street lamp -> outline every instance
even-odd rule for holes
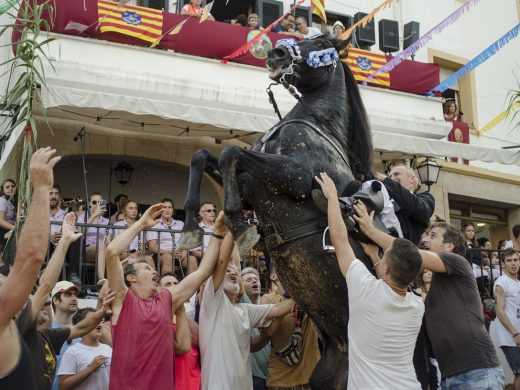
[[[431,185],[436,184],[438,179],[439,174],[441,167],[437,163],[435,159],[431,157],[428,157],[420,163],[417,169],[421,182],[428,186],[428,193],[430,190]]]
[[[122,185],[126,185],[130,180],[132,173],[134,169],[130,164],[125,161],[121,161],[113,170],[115,174],[117,182]]]

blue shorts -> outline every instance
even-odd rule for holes
[[[500,366],[492,368],[484,368],[472,370],[449,377],[442,380],[441,385],[441,390],[503,390],[505,380],[503,372]]]
[[[515,376],[520,374],[520,348],[515,346],[516,347],[510,346],[502,346],[499,348],[501,348],[512,371]]]

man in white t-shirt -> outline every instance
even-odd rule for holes
[[[232,235],[227,233],[221,246],[218,262],[211,276],[207,281],[201,303],[199,329],[199,342],[202,359],[201,381],[203,390],[220,390],[224,389],[235,390],[247,390],[253,388],[250,356],[251,328],[268,326],[271,319],[284,315],[290,312],[295,302],[290,299],[275,305],[271,305],[238,303],[241,288],[239,272],[234,264],[229,262],[234,244]]]
[[[378,257],[378,247],[374,245],[364,245],[365,250],[370,258],[379,279],[375,278],[361,261],[357,259],[349,242],[347,230],[340,211],[336,186],[326,173],[321,173],[320,177],[316,177],[328,202],[328,221],[331,240],[335,250],[341,272],[345,275],[348,288],[349,317],[348,332],[349,349],[348,353],[349,363],[348,389],[420,389],[412,361],[415,344],[424,312],[424,305],[421,298],[407,291],[407,287],[417,276],[421,268],[422,261],[419,251],[410,241],[403,239],[395,239],[380,261]]]
[[[508,248],[503,253],[502,265],[504,274],[497,279],[494,284],[494,289],[496,300],[496,312],[499,320],[497,323],[497,337],[498,345],[503,351],[515,377],[514,384],[515,389],[520,389],[520,282],[517,275],[520,269],[520,260],[518,252],[512,248]]]
[[[73,388],[77,390],[107,390],[109,387],[110,369],[112,352],[112,348],[105,344],[99,342],[102,333],[101,323],[96,328],[82,337],[80,342],[71,346],[63,355],[60,366],[57,373],[59,380],[59,388]],[[92,316],[95,310],[91,308],[81,309],[74,315],[72,320],[74,325],[80,322],[89,316]]]

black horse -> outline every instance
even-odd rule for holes
[[[204,171],[222,184],[224,189],[226,222],[242,253],[252,247],[258,239],[256,226],[249,225],[243,221],[243,208],[251,207],[256,213],[265,236],[265,242],[282,283],[300,307],[307,312],[320,330],[325,350],[311,378],[312,389],[346,389],[348,372],[347,345],[348,301],[345,278],[340,272],[335,255],[325,252],[322,247],[322,235],[327,223],[325,214],[319,211],[312,199],[311,191],[317,187],[313,177],[324,171],[334,180],[341,196],[359,176],[366,177],[371,176],[372,152],[371,136],[365,111],[356,82],[350,69],[339,60],[338,53],[344,53],[348,42],[321,36],[314,39],[301,41],[281,40],[269,54],[267,64],[272,79],[298,91],[301,97],[293,90],[299,101],[286,117],[253,144],[250,151],[234,146],[225,148],[218,159],[206,150],[198,150],[192,157],[188,194],[185,206],[186,220],[181,244],[185,248],[193,248],[202,242],[202,233],[196,220],[200,203],[199,194],[202,176]],[[358,257],[368,265],[370,264],[358,243],[351,237],[351,242]]]

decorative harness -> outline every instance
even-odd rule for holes
[[[295,74],[295,68],[298,64],[305,63],[310,67],[315,68],[327,66],[331,66],[335,68],[339,59],[337,51],[333,48],[310,52],[307,58],[302,57],[300,48],[296,43],[294,39],[282,39],[276,42],[276,47],[285,47],[291,56],[292,60],[291,64],[281,77],[280,82],[289,92],[293,96],[317,119],[325,128],[330,128],[330,125],[321,120],[312,108],[305,104],[294,86],[289,83],[286,78]],[[288,228],[284,230],[275,224],[274,227],[275,233],[265,237],[265,242],[269,248],[289,242],[294,241],[313,235],[322,233],[327,224],[327,217],[320,218],[306,221]],[[338,144],[337,140],[333,139],[324,132],[315,124],[309,121],[301,119],[291,119],[276,125],[267,132],[261,139],[261,152],[265,154],[267,144],[279,131],[283,126],[294,123],[304,124],[310,128],[329,143],[339,155],[350,169],[350,164],[342,149]],[[283,119],[278,109],[271,87],[279,83],[271,83],[267,89],[269,99],[281,122]]]

